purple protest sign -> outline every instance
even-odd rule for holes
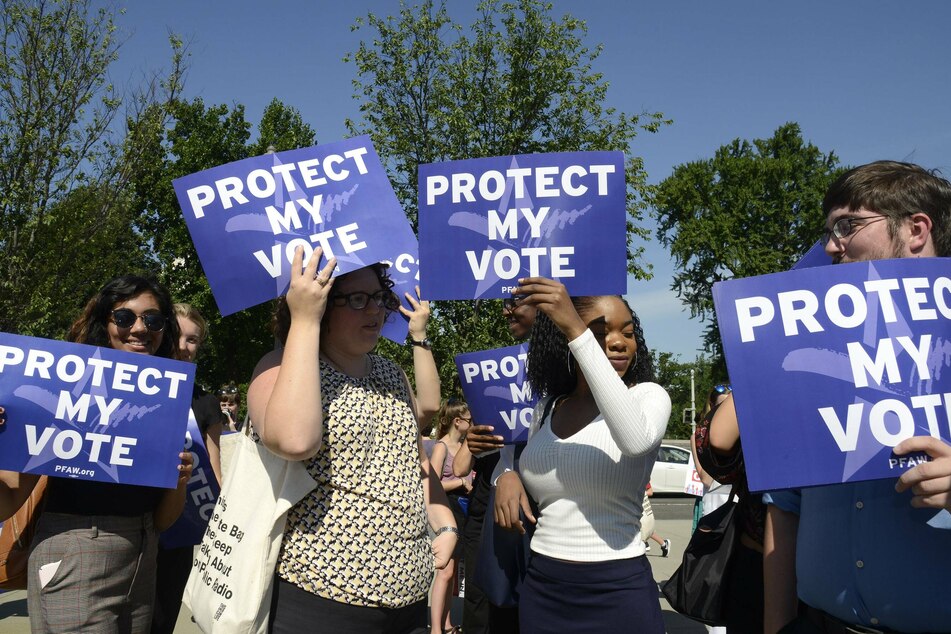
[[[560,280],[572,295],[622,294],[626,291],[626,187],[623,152],[574,152],[485,158],[419,165],[419,217],[422,293],[432,299],[484,299],[508,297],[520,277],[543,276]]]
[[[891,448],[913,435],[931,435],[951,445],[951,280],[947,275],[950,260],[942,258],[884,260],[811,268],[714,284],[714,300],[732,386],[751,490],[765,490],[895,477],[926,459],[927,455],[895,456]]]
[[[335,256],[338,261],[336,276],[380,261],[401,262],[409,279],[415,279],[418,256],[416,239],[368,136],[363,136],[339,142],[245,159],[176,179],[173,183],[187,225],[221,314],[227,315],[282,295],[289,287],[291,261],[298,246],[304,248],[305,264],[316,246],[323,247],[325,257]],[[399,339],[406,339],[405,321]]]
[[[495,435],[503,436],[505,444],[526,441],[531,423],[532,412],[537,399],[532,396],[525,374],[525,365],[528,349],[526,343],[516,346],[456,355],[455,360],[465,398],[475,424],[493,426]]]
[[[0,469],[117,483],[174,488],[177,484],[179,455],[184,443],[194,376],[194,364],[99,347],[0,333],[0,402],[6,409],[7,424],[0,431]]]
[[[210,459],[193,411],[190,409],[184,449],[192,454],[193,465],[191,477],[187,483],[185,503],[182,513],[172,526],[160,534],[160,542],[163,547],[168,549],[195,545],[200,543],[208,524],[220,492],[220,487],[210,463]]]

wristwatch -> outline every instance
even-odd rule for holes
[[[421,347],[427,350],[431,350],[431,341],[427,338],[423,338],[422,340],[418,341],[414,339],[410,338],[409,342],[411,346],[416,346]]]

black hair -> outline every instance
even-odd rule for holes
[[[107,347],[111,347],[108,331],[108,326],[114,306],[145,293],[150,293],[155,297],[159,305],[159,309],[166,321],[161,342],[153,355],[162,357],[175,359],[179,358],[179,344],[180,332],[170,295],[166,289],[157,280],[136,275],[125,275],[111,279],[88,301],[81,314],[71,326],[67,335],[67,341]]]
[[[569,393],[574,390],[577,384],[577,372],[574,359],[570,358],[567,338],[543,312],[539,311],[531,334],[527,364],[527,377],[532,387],[533,395],[540,397],[549,395],[556,396]],[[638,316],[622,296],[583,296],[571,298],[573,304],[579,313],[590,307],[598,300],[604,297],[613,297],[621,301],[630,313],[632,319],[637,350],[636,361],[629,366],[622,379],[629,387],[638,383],[654,381],[654,373],[651,355],[646,343]]]

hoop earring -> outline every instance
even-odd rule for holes
[[[567,365],[567,371],[570,376],[574,373],[574,367],[572,354],[570,349],[568,349],[566,357]]]

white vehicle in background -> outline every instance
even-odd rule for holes
[[[672,445],[662,444],[658,451],[658,455],[651,473],[651,484],[655,493],[668,493],[685,494],[685,487],[692,470],[690,463],[690,449]]]

